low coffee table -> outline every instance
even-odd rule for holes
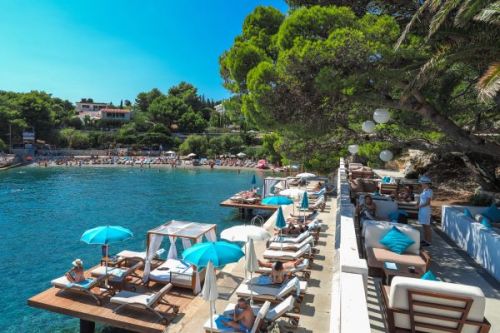
[[[396,263],[397,267],[397,269],[389,269],[385,267],[385,262],[383,266],[384,280],[386,284],[386,285],[390,285],[391,281],[394,276],[400,276],[416,278],[419,278],[426,272],[423,270],[415,267],[414,271],[410,271],[410,267],[414,267],[414,266]]]

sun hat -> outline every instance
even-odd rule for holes
[[[75,259],[72,263],[72,264],[74,267],[83,266],[83,261],[80,259]]]
[[[426,176],[422,176],[418,181],[418,183],[423,184],[431,184],[432,182],[430,178]]]

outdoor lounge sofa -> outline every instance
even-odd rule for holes
[[[412,227],[407,225],[380,221],[371,221],[365,221],[363,226],[364,246],[365,255],[369,269],[369,275],[382,276],[384,262],[392,262],[399,264],[413,266],[424,272],[428,269],[430,262],[430,257],[428,253],[420,248],[420,232]],[[381,238],[394,227],[395,225],[399,230],[415,242],[407,248],[404,254],[398,254],[391,251],[380,243]]]
[[[295,300],[293,296],[288,296],[288,297],[272,308],[270,308],[270,302],[266,302],[261,306],[252,306],[252,309],[256,317],[252,331],[253,333],[254,326],[258,330],[260,326],[273,323],[278,319],[283,317],[288,319],[292,327],[297,327],[299,322],[299,316],[289,314],[294,308]],[[228,330],[217,327],[216,319],[221,315],[214,315],[212,318],[212,325],[213,329],[212,332],[228,332]],[[234,313],[235,304],[228,304],[222,315],[226,317],[231,317]],[[210,322],[208,319],[204,326],[205,332],[210,332]],[[263,318],[258,318],[260,313]],[[267,310],[267,313],[263,313]],[[258,323],[257,320],[261,320]]]
[[[97,277],[98,278],[92,277],[86,279],[86,280],[79,282],[70,282],[65,275],[51,281],[52,286],[61,290],[76,293],[87,295],[91,297],[98,305],[101,305],[102,303],[97,294],[93,293],[92,290],[97,287],[105,280],[105,276]]]
[[[479,287],[405,277],[395,277],[390,287],[381,285],[382,307],[387,323],[387,329],[388,333],[403,332],[428,332],[467,333],[486,333],[490,331],[490,324],[485,318],[485,296]]]
[[[291,295],[295,297],[296,301],[294,308],[294,312],[300,312],[300,304],[302,301],[307,289],[307,281],[302,281],[295,277],[285,282],[280,286],[270,285],[260,285],[252,283],[248,280],[240,284],[236,291],[237,296],[240,297],[250,298],[251,294],[254,301],[263,302],[268,301],[274,304],[279,303],[287,297]]]
[[[177,314],[179,309],[177,306],[170,303],[163,297],[173,288],[173,284],[167,284],[157,292],[153,293],[140,293],[122,290],[110,299],[110,303],[116,304],[120,305],[112,311],[116,313],[122,309],[129,307],[143,309],[151,312],[157,316],[164,324],[168,324],[168,320],[165,314],[162,313],[155,309],[157,306],[161,304],[169,306],[169,310],[172,309],[173,313]]]
[[[194,266],[177,259],[168,259],[149,273],[149,281],[152,281],[165,284],[173,284],[174,286],[193,290],[194,293],[196,286],[197,275],[200,279],[200,286],[204,280],[205,274],[205,269],[203,269],[197,274]]]

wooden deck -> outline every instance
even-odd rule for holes
[[[150,312],[137,309],[123,309],[118,313],[114,313],[113,310],[117,305],[109,303],[109,297],[106,290],[98,288],[94,288],[93,292],[101,295],[100,299],[103,301],[103,305],[99,307],[96,303],[90,296],[59,289],[52,287],[28,299],[28,305],[37,308],[81,319],[87,321],[100,323],[114,327],[125,329],[131,331],[145,333],[159,333],[164,332],[166,325],[162,324],[156,316]],[[170,323],[176,323],[182,319],[190,304],[197,299],[189,289],[174,288],[163,298],[172,304],[179,306],[179,313],[175,316],[169,306],[160,304],[155,308],[166,315]],[[145,286],[135,285],[128,285],[127,288],[134,287],[140,292],[146,291]],[[157,290],[162,287],[154,284],[152,289]]]
[[[243,209],[255,209],[268,210],[275,211],[279,206],[272,205],[252,204],[237,203],[229,199],[222,201],[219,206],[227,207]]]

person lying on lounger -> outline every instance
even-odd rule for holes
[[[249,303],[245,298],[239,298],[234,310],[233,321],[228,321],[224,320],[223,322],[224,326],[233,328],[238,332],[250,332],[255,320],[255,316]]]
[[[292,235],[298,235],[308,230],[308,227],[303,225],[289,223],[288,226],[280,230],[276,230],[275,233],[277,235],[281,234]]]
[[[258,259],[258,263],[260,267],[264,267],[271,268],[272,270],[270,275],[272,280],[272,284],[280,284],[284,282],[288,275],[286,272],[298,266],[303,262],[304,258],[298,258],[300,259],[289,261],[284,263],[279,261],[275,262],[264,262]]]
[[[69,282],[77,283],[85,280],[83,264],[83,262],[81,259],[77,259],[72,262],[73,267],[65,274],[65,275]]]

